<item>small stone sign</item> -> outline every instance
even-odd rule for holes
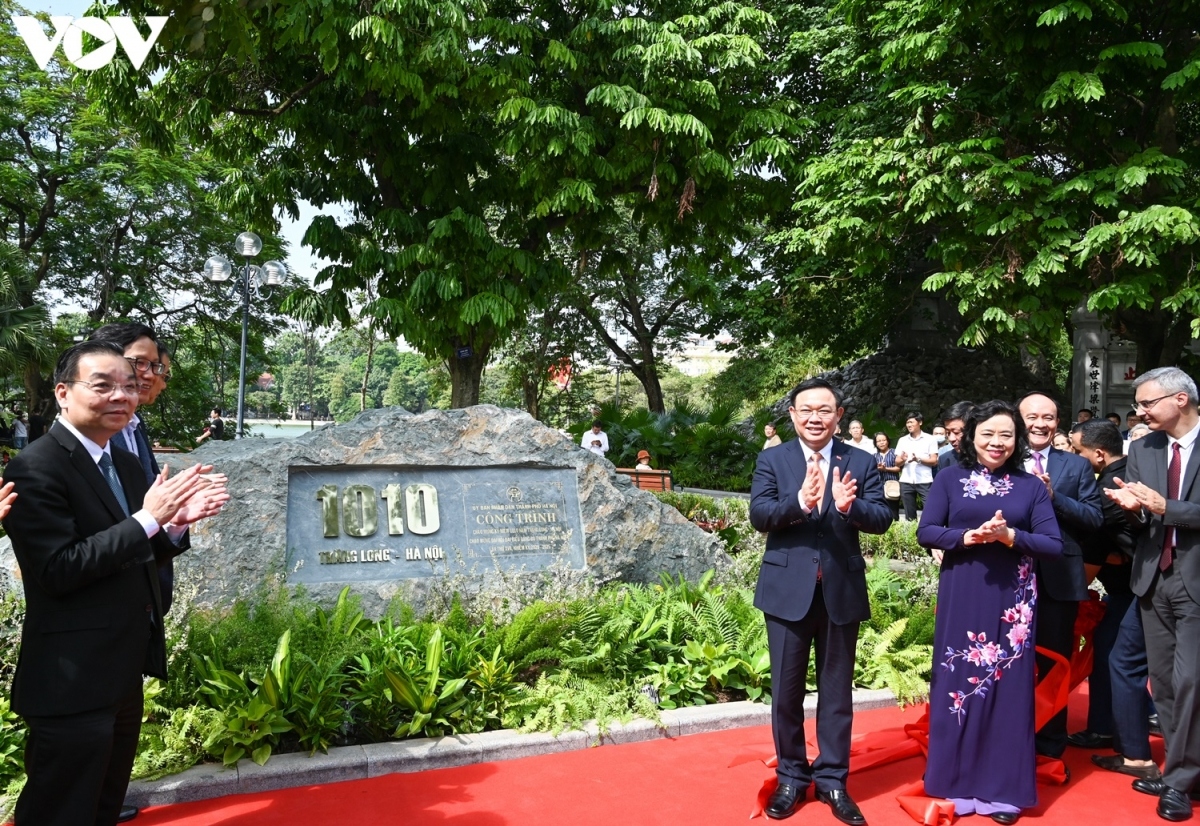
[[[521,467],[452,468],[379,466],[344,467],[294,466],[289,469],[286,570],[289,583],[356,582],[496,571],[538,571],[554,563],[578,570],[586,565],[575,470]]]

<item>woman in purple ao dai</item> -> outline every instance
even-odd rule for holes
[[[979,813],[1005,825],[1016,822],[1022,810],[1037,805],[1034,715],[1034,639],[1036,623],[1037,585],[1032,558],[1059,556],[1063,545],[1047,488],[1042,481],[1022,469],[1028,450],[1024,424],[1014,405],[996,400],[976,407],[965,423],[959,466],[945,469],[934,478],[917,533],[919,544],[931,548],[941,565],[934,639],[926,793],[953,801],[957,815]]]

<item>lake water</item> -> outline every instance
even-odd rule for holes
[[[252,419],[246,419],[247,437],[280,438],[293,438],[311,432],[314,428],[312,423],[305,421],[291,421]],[[236,429],[236,420],[232,417],[226,420],[226,437],[230,437]],[[326,421],[317,421],[314,429],[320,429],[334,423]]]

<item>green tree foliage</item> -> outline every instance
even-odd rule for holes
[[[180,135],[209,144],[231,168],[222,191],[228,204],[253,210],[265,220],[277,204],[295,213],[295,199],[348,206],[351,218],[343,224],[323,215],[310,224],[304,242],[333,263],[318,276],[343,297],[378,278],[378,297],[363,309],[426,355],[448,363],[455,407],[474,402],[490,353],[570,276],[548,251],[554,236],[567,230],[581,250],[603,247],[605,219],[632,198],[641,219],[675,237],[727,247],[771,187],[757,172],[790,149],[770,132],[785,116],[769,99],[758,36],[772,27],[771,17],[751,5],[673,0],[636,8],[589,2],[566,9],[557,1],[529,4],[396,0],[365,7],[343,0],[315,9],[301,0],[214,8],[145,0],[121,5],[124,12],[172,14],[161,45],[139,75],[119,61],[93,76],[111,105],[161,145]]]
[[[248,227],[238,213],[218,209],[211,193],[225,172],[208,154],[183,141],[167,154],[147,147],[127,127],[110,119],[97,106],[98,91],[82,82],[71,67],[57,57],[39,71],[11,23],[11,15],[28,13],[10,0],[0,0],[0,269],[8,304],[36,314],[47,300],[66,301],[82,309],[88,319],[86,330],[114,320],[133,319],[153,325],[173,350],[183,338],[202,349],[191,354],[213,366],[222,386],[229,373],[217,367],[231,349],[236,355],[240,334],[239,301],[226,290],[199,277],[202,262],[211,254],[228,250],[238,232]],[[24,379],[28,404],[34,409],[47,394],[46,377],[52,366],[51,352],[27,350]],[[272,302],[256,301],[253,330],[257,350],[264,331],[272,329]],[[269,223],[262,230],[267,255],[282,257],[282,248]],[[173,427],[155,427],[155,437],[176,436]],[[10,330],[15,338],[28,327],[21,323]],[[181,331],[190,326],[200,330],[190,338]]]
[[[969,321],[962,340],[976,345],[990,336],[1052,343],[1081,299],[1105,315],[1116,332],[1138,343],[1138,370],[1174,362],[1199,327],[1200,301],[1192,272],[1200,223],[1197,214],[1197,96],[1200,91],[1197,3],[1184,0],[1139,2],[957,2],[877,3],[843,0],[794,36],[819,80],[842,92],[823,96],[810,109],[821,128],[822,149],[799,168],[795,226],[778,236],[781,243],[847,289],[851,303],[897,304],[895,289],[873,298],[868,285],[892,275],[923,278],[923,289],[950,292]]]

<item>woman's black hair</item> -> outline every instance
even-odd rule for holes
[[[997,415],[1008,415],[1013,420],[1016,443],[1014,451],[1002,467],[996,472],[1015,472],[1024,470],[1024,463],[1030,454],[1025,425],[1016,406],[1011,403],[1000,400],[993,400],[975,406],[964,421],[964,430],[959,449],[959,463],[963,468],[972,469],[980,463],[974,444],[976,429],[979,424]]]

